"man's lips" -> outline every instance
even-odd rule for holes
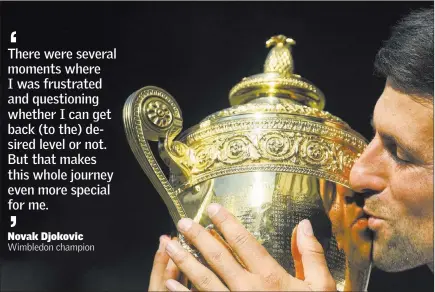
[[[367,214],[368,218],[368,226],[371,230],[375,230],[379,228],[382,223],[382,222],[384,219],[383,218],[376,215],[365,207],[364,208],[364,212]]]
[[[365,206],[363,208],[363,212],[366,214],[367,218],[382,219],[383,219],[383,218],[375,214]]]

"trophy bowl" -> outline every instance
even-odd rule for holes
[[[341,119],[323,110],[325,103],[324,95],[315,85],[293,72],[293,60],[290,47],[296,41],[279,34],[266,42],[266,47],[272,47],[266,59],[263,73],[245,78],[231,89],[229,96],[231,107],[217,112],[203,119],[200,123],[181,133],[182,127],[181,110],[173,97],[165,90],[152,86],[142,88],[133,93],[126,101],[123,114],[125,130],[131,148],[142,168],[165,203],[174,222],[187,216],[210,230],[215,230],[205,211],[209,203],[219,203],[229,210],[288,272],[294,276],[294,264],[291,254],[291,238],[293,229],[303,219],[310,219],[316,237],[323,246],[327,263],[340,291],[366,291],[371,268],[370,256],[372,241],[362,207],[362,199],[351,190],[348,181],[351,167],[367,145],[366,140]],[[162,161],[169,167],[170,174],[167,179],[150,149],[149,141],[156,141]],[[180,237],[182,244],[201,260],[201,255]]]

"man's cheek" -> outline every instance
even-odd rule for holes
[[[429,189],[430,184],[424,183],[420,180],[425,177],[421,177],[418,179],[413,177],[405,181],[407,183],[405,185],[403,182],[399,183],[395,183],[397,187],[392,190],[393,197],[399,208],[399,214],[406,216],[417,217],[424,217],[433,214],[433,206],[434,202],[433,195],[433,186]]]

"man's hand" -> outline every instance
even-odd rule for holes
[[[176,241],[165,240],[167,254],[199,291],[224,291],[233,290],[238,291],[245,290],[258,291],[262,290],[331,291],[336,291],[336,285],[327,267],[322,247],[319,242],[315,239],[310,222],[306,220],[301,221],[293,232],[292,241],[292,254],[295,261],[296,277],[292,276],[276,262],[263,246],[242,226],[232,214],[218,204],[211,204],[207,211],[213,223],[221,232],[227,242],[242,261],[246,268],[242,267],[227,248],[200,225],[187,218],[180,220],[177,226],[179,230],[185,237],[190,242],[199,250],[212,270],[206,267],[200,263]],[[189,291],[186,287],[172,278],[166,282],[166,287],[171,291]]]
[[[171,279],[175,280],[178,279],[180,273],[179,270],[172,260],[171,261],[166,251],[165,253],[166,244],[171,241],[170,237],[163,234],[160,238],[160,242],[159,247],[155,255],[149,285],[148,291],[167,291],[165,284],[167,280]],[[173,240],[176,241],[176,239]]]

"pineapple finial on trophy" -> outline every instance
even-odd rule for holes
[[[229,101],[232,106],[244,104],[252,102],[275,102],[279,97],[279,102],[290,103],[294,103],[322,110],[325,104],[325,98],[321,90],[308,80],[297,74],[294,74],[294,65],[291,50],[291,45],[297,44],[294,40],[283,35],[274,35],[266,43],[266,47],[271,48],[266,58],[263,73],[253,75],[244,78],[231,89],[229,95]]]
[[[266,49],[274,46],[270,51],[266,59],[264,66],[264,73],[270,73],[275,72],[279,74],[284,77],[288,77],[292,75],[294,67],[293,63],[293,59],[291,53],[290,46],[297,44],[294,40],[283,35],[277,35],[270,38],[266,43]]]

